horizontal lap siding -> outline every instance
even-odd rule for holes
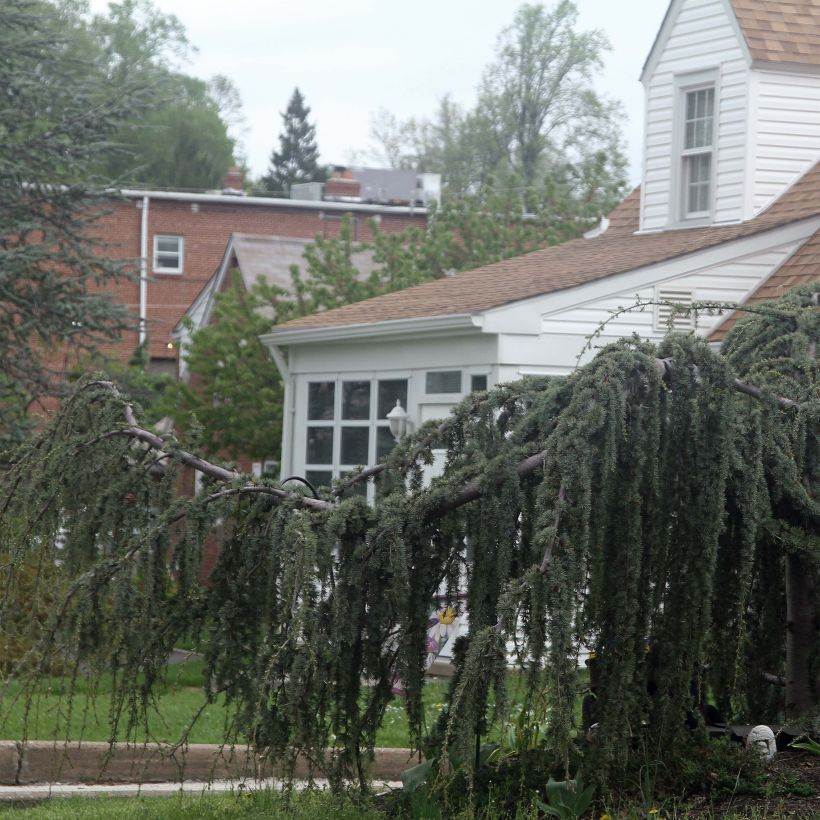
[[[634,292],[627,292],[607,297],[561,313],[544,317],[541,324],[541,332],[553,337],[587,335],[607,321],[605,337],[624,337],[635,333],[644,338],[658,338],[664,334],[654,330],[654,309],[648,306],[643,312],[636,310],[612,319],[612,313],[635,303],[636,294],[642,301],[656,298],[654,283]],[[695,301],[728,302],[740,302],[752,292],[796,250],[797,243],[703,270],[659,284],[661,288],[692,290]],[[698,322],[698,331],[705,336],[720,321],[720,317],[701,315]]]
[[[799,76],[765,72],[760,72],[758,85],[753,206],[755,212],[762,210],[820,159],[820,77]]]
[[[721,223],[741,219],[743,214],[746,143],[747,66],[732,23],[721,0],[688,0],[681,8],[647,88],[645,163],[641,228],[647,230],[659,229],[668,226],[673,208],[670,199],[673,182],[673,151],[676,122],[675,76],[719,67],[719,118],[715,188],[715,220]]]

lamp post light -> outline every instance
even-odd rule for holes
[[[408,423],[408,414],[401,404],[400,399],[397,399],[395,407],[387,414],[386,418],[388,419],[390,431],[397,443],[404,436],[407,431]]]

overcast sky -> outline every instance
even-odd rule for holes
[[[344,164],[364,159],[370,146],[371,114],[384,107],[400,118],[430,116],[444,93],[465,106],[472,105],[483,68],[491,59],[497,35],[512,19],[520,3],[495,0],[414,0],[408,4],[375,0],[237,0],[212,6],[199,0],[153,0],[158,9],[178,16],[198,52],[187,71],[203,78],[222,73],[232,79],[241,94],[247,125],[241,143],[254,174],[264,173],[281,126],[281,116],[295,85],[301,89],[311,110],[323,163]],[[606,0],[577,0],[581,28],[602,28],[613,44],[598,84],[600,90],[623,103],[627,119],[625,126],[633,182],[639,178],[644,95],[638,77],[667,7],[667,0],[630,0],[624,4]],[[106,10],[107,0],[90,0],[93,10]]]

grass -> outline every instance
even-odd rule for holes
[[[387,816],[375,807],[357,804],[351,798],[341,798],[317,790],[295,794],[289,799],[282,793],[268,790],[253,792],[236,792],[220,795],[180,795],[152,798],[120,798],[110,797],[54,799],[40,805],[9,811],[16,820],[65,820],[72,817],[78,820],[106,820],[111,817],[126,820],[217,820],[236,818],[276,820],[281,817],[290,820],[320,820],[334,818],[341,820],[380,820]]]
[[[111,737],[109,718],[111,703],[111,678],[105,675],[93,697],[84,681],[79,681],[71,704],[67,698],[68,684],[64,679],[54,678],[43,681],[42,687],[27,716],[18,685],[11,684],[0,702],[0,739],[20,740],[25,732],[30,740],[60,740],[109,741]],[[167,682],[158,695],[155,705],[149,709],[147,731],[142,726],[136,737],[140,741],[146,738],[162,742],[174,742],[181,737],[206,700],[202,689],[203,665],[201,661],[189,661],[169,668]],[[220,743],[224,741],[229,712],[223,697],[205,706],[190,731],[189,743]],[[377,740],[379,746],[406,747],[410,745],[403,698],[396,697],[388,706]],[[438,679],[430,679],[425,687],[424,698],[428,726],[432,725],[444,703],[448,682]],[[124,726],[117,739],[124,740]]]

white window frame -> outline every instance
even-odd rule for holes
[[[675,103],[674,108],[672,154],[673,169],[670,202],[670,215],[672,223],[682,227],[688,227],[710,224],[713,218],[717,176],[717,149],[720,105],[719,96],[719,72],[717,68],[695,73],[676,76],[675,81]],[[687,96],[692,93],[712,88],[714,94],[712,116],[712,141],[710,145],[689,149],[685,149],[685,131],[687,107]],[[688,213],[688,170],[692,163],[691,158],[700,156],[710,156],[709,205],[708,210]]]
[[[346,428],[364,428],[368,430],[368,452],[371,461],[376,458],[377,437],[379,428],[389,429],[389,421],[386,416],[383,418],[377,417],[378,403],[378,385],[380,381],[403,380],[407,382],[408,398],[406,403],[410,404],[411,376],[409,372],[402,371],[394,373],[327,375],[311,374],[304,382],[305,419],[304,426],[304,440],[302,445],[304,472],[322,471],[331,473],[332,479],[338,479],[362,466],[341,462],[342,430]],[[355,420],[342,418],[343,386],[344,382],[368,382],[370,386],[370,407],[368,419]],[[310,383],[332,382],[334,386],[333,419],[315,420],[307,419]],[[320,464],[307,461],[307,441],[309,427],[324,427],[333,429],[332,463]],[[371,502],[375,497],[375,487],[372,481],[366,482],[367,497]]]
[[[179,235],[163,235],[155,234],[153,245],[153,273],[165,273],[182,274],[184,267],[184,237]],[[174,239],[178,241],[178,265],[175,267],[170,267],[160,266],[158,262],[160,253],[159,250],[159,241],[163,239]],[[168,254],[168,251],[164,251],[163,254]]]

